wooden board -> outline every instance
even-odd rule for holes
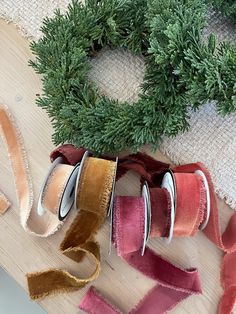
[[[22,132],[33,178],[35,195],[36,199],[42,181],[49,165],[49,153],[53,148],[51,141],[52,128],[45,112],[38,108],[35,104],[36,95],[41,93],[41,86],[40,79],[27,64],[31,56],[28,41],[21,36],[13,25],[0,21],[0,102],[9,106]],[[10,165],[3,143],[0,142],[1,151],[0,162],[0,187],[11,201],[13,205],[4,216],[0,217],[0,264],[23,288],[27,289],[25,274],[28,272],[37,271],[51,267],[64,268],[75,274],[86,274],[91,267],[86,261],[81,265],[76,264],[60,254],[58,248],[66,230],[76,214],[72,213],[61,230],[47,240],[31,236],[24,231],[20,224],[18,207]],[[153,240],[149,243],[155,250],[175,263],[183,267],[198,267],[201,275],[203,290],[203,296],[193,296],[178,305],[172,312],[182,314],[188,313],[195,314],[216,314],[219,298],[222,292],[219,279],[220,264],[223,254],[200,232],[195,238],[175,239],[169,246],[165,246],[160,240]],[[102,258],[102,271],[100,277],[93,283],[100,291],[125,312],[132,308],[143,295],[153,286],[154,282],[146,278],[131,268],[123,261],[117,257],[114,249],[110,257],[108,253],[108,222],[107,222],[97,236],[101,244]],[[39,303],[49,314],[73,314],[79,312],[76,308],[88,287],[79,291],[42,299]],[[130,174],[119,182],[117,188],[117,193],[127,195],[137,194],[139,184],[135,175]],[[219,201],[222,223],[224,227],[232,212],[223,201]],[[158,152],[154,156],[162,160],[168,160]]]

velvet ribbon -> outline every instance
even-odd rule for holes
[[[75,261],[79,262],[85,254],[93,260],[95,265],[95,269],[93,273],[86,278],[79,278],[70,274],[66,271],[58,269],[50,269],[45,271],[27,274],[29,293],[31,298],[35,299],[62,291],[72,291],[80,288],[97,277],[100,271],[100,258],[99,245],[94,239],[94,235],[105,219],[110,199],[114,179],[115,175],[116,163],[112,161],[89,157],[85,162],[81,175],[77,198],[77,202],[81,209],[67,232],[65,237],[60,247],[62,253]],[[63,158],[64,164],[57,165],[53,170],[48,180],[43,194],[42,201],[43,206],[46,210],[42,216],[39,216],[36,210],[33,206],[33,192],[31,179],[29,174],[28,165],[20,133],[6,106],[0,105],[0,129],[1,135],[5,140],[9,155],[12,165],[20,208],[20,212],[21,224],[26,231],[37,236],[46,237],[54,233],[62,223],[58,219],[58,212],[60,197],[63,191],[65,183],[70,175],[74,165],[80,162],[84,153],[84,149],[78,149],[71,151],[71,145],[65,145],[52,153],[51,159],[53,160],[59,156]],[[11,204],[1,192],[0,197],[0,212],[4,213]]]
[[[224,232],[221,234],[219,219],[219,213],[217,205],[217,200],[216,195],[214,191],[214,187],[209,173],[205,167],[200,163],[194,163],[177,167],[173,170],[177,173],[193,173],[197,170],[201,170],[205,175],[207,179],[209,186],[210,190],[211,210],[209,222],[204,230],[205,235],[220,249],[225,252],[221,267],[221,284],[224,290],[224,293],[221,299],[219,306],[219,314],[229,314],[233,313],[233,309],[236,302],[236,213],[232,215]]]
[[[199,279],[196,270],[185,271],[176,267],[163,259],[148,248],[146,248],[145,255],[141,258],[139,253],[134,252],[123,255],[129,264],[149,277],[159,282],[133,311],[139,313],[153,313],[153,307],[156,313],[163,313],[192,293],[200,293]],[[0,105],[0,132],[5,140],[11,161],[15,179],[17,193],[20,205],[20,212],[21,222],[25,230],[38,236],[47,236],[55,232],[58,227],[58,220],[52,212],[48,211],[40,218],[32,207],[33,199],[32,185],[28,169],[28,165],[20,134],[7,108]],[[206,176],[210,187],[211,209],[209,222],[204,232],[208,238],[226,253],[223,259],[221,271],[221,281],[224,292],[219,308],[219,313],[224,314],[232,313],[236,298],[236,276],[235,272],[236,258],[236,214],[232,216],[227,227],[221,236],[216,197],[209,173],[201,164],[197,163],[178,167],[174,169],[175,173],[193,173],[197,170],[202,170]],[[61,270],[50,270],[28,276],[30,294],[34,298],[61,291],[69,291],[78,289],[97,276],[100,268],[100,263],[88,279],[82,279],[72,276],[68,273]],[[163,176],[170,165],[159,162],[147,155],[139,153],[127,157],[120,160],[117,177],[118,179],[129,170],[135,171],[141,175],[141,182],[146,180],[150,187],[159,187]],[[62,252],[79,262],[85,253],[96,260],[100,260],[99,248],[92,236],[81,241],[81,237],[70,246],[71,239],[76,238],[77,230],[83,230],[83,226],[89,224],[78,215],[68,231],[64,240],[61,245]],[[63,156],[65,163],[73,165],[81,160],[84,150],[75,148],[71,145],[64,145],[51,154],[52,159],[59,155]],[[4,195],[0,193],[0,212],[4,212],[9,207],[10,203]],[[80,306],[89,312],[92,300],[89,293]],[[114,313],[114,308],[108,305],[103,313]],[[100,313],[98,305],[92,313]],[[104,304],[102,298],[97,295],[98,301]],[[182,233],[183,229],[179,228],[178,232]],[[163,302],[155,303],[162,298]],[[153,230],[154,234],[159,233]],[[98,219],[102,223],[102,219]],[[110,170],[113,171],[115,167]]]
[[[151,238],[158,237],[166,237],[169,235],[170,221],[171,202],[169,192],[164,188],[150,188],[149,192],[150,196],[151,208],[155,208],[156,209],[151,211],[151,223],[150,236]]]
[[[77,262],[81,261],[85,254],[92,259],[95,266],[94,272],[86,278],[82,278],[73,276],[68,272],[60,269],[51,269],[44,271],[31,273],[27,274],[29,292],[31,299],[36,299],[60,292],[66,292],[78,290],[89,282],[96,279],[100,272],[100,260],[99,245],[94,239],[95,234],[105,220],[109,204],[115,173],[116,164],[112,161],[90,157],[85,160],[80,179],[77,197],[77,204],[79,211],[75,219],[69,228],[60,246],[61,253]]]
[[[196,234],[200,227],[206,215],[206,192],[203,180],[201,176],[197,174],[193,173],[174,173],[174,177],[176,188],[176,211],[174,229],[174,236],[178,237],[181,236],[192,236]],[[155,206],[154,209],[155,212]]]
[[[0,134],[5,141],[12,167],[15,181],[17,196],[19,201],[20,215],[20,220],[23,227],[26,231],[34,235],[42,237],[46,237],[56,232],[62,223],[57,219],[59,218],[55,214],[56,209],[51,211],[46,211],[43,216],[39,216],[36,209],[33,206],[33,191],[27,158],[23,146],[23,141],[19,131],[7,107],[0,105]],[[10,203],[4,194],[0,193],[0,212],[3,213],[10,207]],[[60,186],[56,191],[60,194]]]
[[[47,211],[49,211],[57,217],[58,217],[59,213],[60,204],[65,187],[65,186],[69,179],[73,171],[74,167],[66,164],[59,164],[55,166],[50,175],[44,188],[43,194],[42,197],[42,207]]]
[[[177,303],[191,294],[201,292],[198,274],[195,270],[185,271],[178,268],[163,259],[147,247],[143,257],[141,257],[139,251],[128,253],[139,246],[133,238],[129,246],[126,242],[130,241],[126,238],[122,245],[118,242],[122,239],[117,235],[117,230],[121,228],[120,224],[131,216],[130,209],[130,203],[137,212],[137,203],[138,205],[138,211],[135,217],[139,217],[139,224],[136,220],[136,226],[142,226],[143,222],[140,216],[140,204],[142,207],[142,202],[139,198],[137,202],[131,197],[123,199],[119,197],[115,202],[117,214],[115,214],[115,220],[119,220],[115,225],[115,234],[113,239],[120,255],[132,266],[147,276],[157,281],[160,285],[156,285],[131,313],[164,313],[174,307]],[[174,234],[178,236],[193,235],[201,225],[205,215],[204,211],[206,204],[205,193],[202,180],[195,173],[196,170],[201,170],[205,175],[209,185],[210,193],[211,209],[209,221],[204,231],[205,235],[222,250],[227,253],[223,259],[221,270],[221,282],[224,292],[219,305],[219,314],[229,314],[233,313],[233,308],[236,301],[236,274],[235,270],[236,260],[236,213],[232,216],[222,236],[220,231],[217,201],[212,182],[209,174],[205,167],[200,163],[196,163],[174,168],[175,176],[177,183],[177,188],[181,186],[188,190],[188,184],[180,183],[183,177],[187,178],[186,174],[191,174],[191,180],[193,177],[197,186],[198,184],[198,194],[190,193],[189,195],[195,195],[192,204],[196,204],[195,205],[191,223],[183,217],[181,213],[176,213],[175,230]],[[106,305],[106,310],[102,313],[121,313],[118,309],[111,305],[106,301],[91,287],[81,303],[80,308],[89,313],[98,314],[100,310],[99,304]],[[137,171],[141,175],[145,174],[145,179],[150,178],[149,182],[151,186],[155,185],[154,181],[158,182],[159,174],[162,178],[163,171],[156,176],[148,176],[145,169],[138,163],[136,168],[134,161],[130,168]],[[177,199],[177,208],[187,203],[185,199],[187,194],[183,192],[181,197]],[[160,235],[163,231],[155,225],[156,230],[153,234]],[[188,224],[187,233],[181,223],[182,219]],[[94,301],[97,306],[93,307]],[[126,231],[130,229],[127,225]],[[124,209],[127,204],[128,208]]]

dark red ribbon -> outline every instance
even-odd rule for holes
[[[195,269],[185,270],[180,269],[165,260],[148,248],[146,248],[145,254],[142,258],[138,251],[122,256],[129,264],[150,278],[156,280],[159,284],[155,286],[141,302],[131,313],[147,314],[162,313],[169,310],[188,295],[201,292],[200,283],[197,271]],[[197,170],[202,170],[207,178],[210,189],[211,207],[211,211],[208,224],[204,231],[207,237],[221,249],[226,253],[223,259],[221,270],[221,282],[224,289],[224,294],[220,302],[219,311],[220,314],[229,314],[233,312],[233,308],[236,301],[236,273],[235,269],[236,261],[236,213],[232,216],[223,234],[221,235],[219,224],[219,220],[216,196],[212,182],[209,174],[205,167],[199,163],[175,167],[174,173],[193,173]],[[121,159],[119,162],[117,180],[130,169],[141,175],[141,181],[147,180],[150,187],[159,187],[163,177],[170,165],[160,162],[145,154],[138,153]],[[89,313],[100,314],[120,313],[120,311],[112,306],[107,302],[91,287],[79,307]],[[66,159],[68,163],[75,164],[80,157],[83,149],[77,149],[73,145],[67,144],[54,151],[51,156],[52,160],[58,153]]]

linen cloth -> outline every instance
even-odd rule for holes
[[[197,112],[189,112],[190,118],[190,127],[188,131],[178,135],[174,138],[165,138],[160,148],[162,152],[169,156],[173,162],[177,164],[194,162],[199,161],[205,164],[211,174],[216,191],[221,198],[234,209],[236,209],[236,157],[236,113],[230,115],[224,118],[217,114],[214,101],[204,104]],[[145,69],[144,61],[142,57],[134,56],[128,51],[121,49],[112,50],[110,49],[104,49],[92,62],[93,67],[90,73],[90,77],[97,85],[101,93],[121,101],[126,100],[131,102],[137,100]],[[52,16],[55,9],[60,8],[63,12],[71,1],[68,0],[0,0],[0,16],[6,20],[11,21],[16,24],[24,36],[30,39],[37,39],[41,37],[40,27],[45,16]],[[211,32],[215,32],[219,40],[228,39],[236,43],[236,35],[235,26],[228,20],[212,10],[209,14],[209,24],[205,31],[205,37]]]

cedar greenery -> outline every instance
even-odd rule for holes
[[[46,18],[42,27],[43,37],[30,45],[36,59],[30,62],[38,74],[42,74],[43,88],[43,96],[37,100],[38,105],[46,109],[51,119],[55,131],[53,138],[55,145],[66,141],[100,153],[118,152],[127,148],[136,151],[147,142],[156,148],[164,135],[173,136],[188,128],[188,108],[197,108],[208,100],[216,100],[219,113],[223,115],[236,111],[236,50],[234,45],[226,42],[216,43],[216,36],[212,33],[206,41],[201,40],[206,21],[206,12],[210,2],[220,9],[224,8],[224,13],[233,17],[235,13],[233,1],[208,0],[86,0],[84,5],[74,0],[64,15],[57,10],[53,18]],[[143,85],[143,91],[138,101],[133,104],[118,102],[98,93],[96,86],[87,79],[90,66],[89,59],[94,57],[99,50],[104,46],[117,47],[125,47],[135,54],[143,54],[146,64],[146,72]]]

